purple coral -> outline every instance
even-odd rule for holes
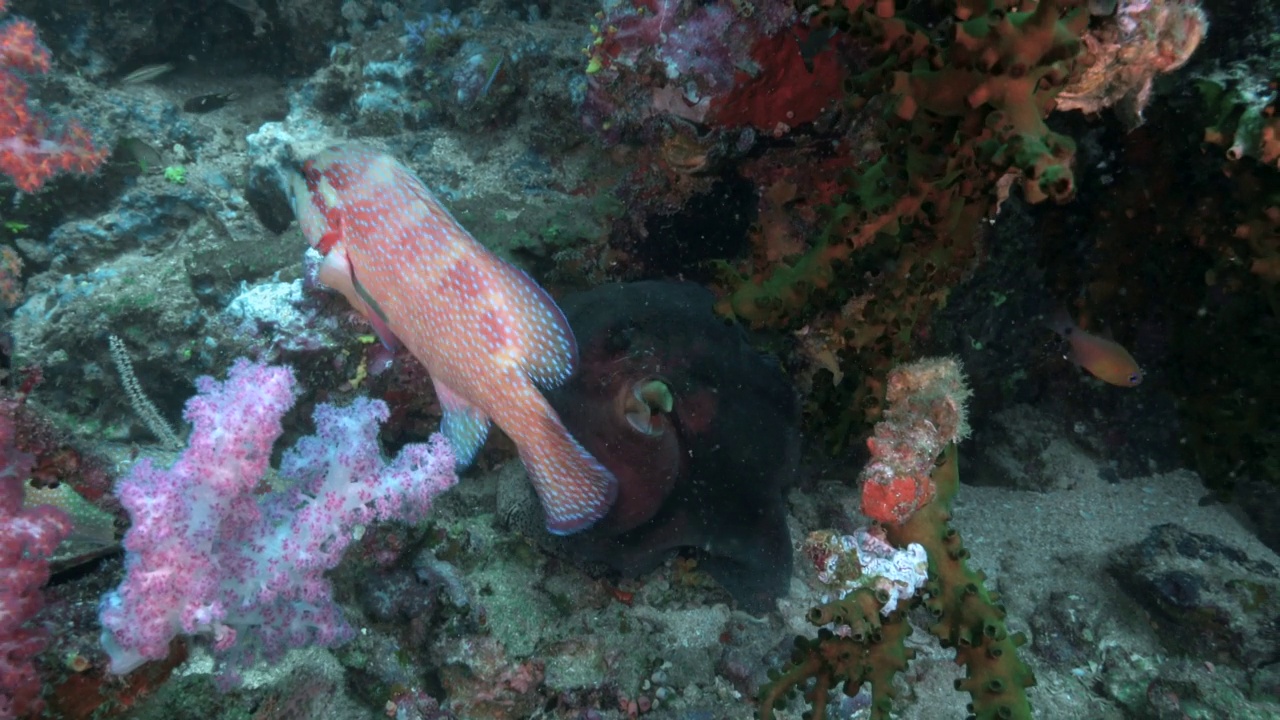
[[[194,426],[188,448],[170,469],[160,469],[144,458],[115,490],[134,523],[123,541],[128,552],[125,581],[101,601],[102,642],[111,658],[111,671],[122,675],[148,660],[165,658],[171,638],[179,634],[209,636],[221,661],[224,681],[235,682],[235,671],[259,657],[275,658],[292,646],[340,644],[352,635],[322,573],[337,565],[358,527],[383,519],[418,520],[430,509],[434,497],[456,483],[454,456],[446,441],[437,434],[428,444],[409,445],[389,464],[382,461],[376,439],[378,427],[389,415],[384,402],[360,399],[343,408],[322,404],[315,409],[316,435],[304,438],[284,454],[280,471],[287,489],[258,494],[284,414],[292,406],[294,379],[291,369],[236,361],[224,383],[205,376],[197,382],[199,394],[187,403],[186,417]]]

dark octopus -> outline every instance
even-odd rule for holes
[[[796,393],[778,364],[750,346],[743,330],[714,316],[712,293],[695,284],[655,281],[601,286],[566,298],[561,305],[578,338],[581,360],[578,374],[547,397],[575,437],[619,478],[619,497],[608,515],[588,531],[569,538],[571,553],[588,562],[603,564],[629,577],[646,573],[681,550],[694,553],[699,565],[728,590],[745,611],[766,612],[788,588],[792,562],[783,495],[795,476],[799,452],[799,406]]]

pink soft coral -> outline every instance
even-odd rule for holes
[[[430,509],[433,498],[456,482],[454,455],[441,435],[426,444],[406,446],[390,464],[383,461],[376,441],[378,427],[389,416],[385,403],[361,398],[343,408],[320,404],[315,410],[316,435],[301,439],[282,459],[280,473],[288,488],[260,494],[274,443],[281,433],[281,418],[293,404],[293,372],[287,368],[259,365],[240,359],[222,384],[207,376],[198,381],[199,394],[187,403],[186,418],[194,425],[188,449],[167,471],[143,459],[119,485],[116,492],[134,522],[125,539],[127,576],[119,588],[102,599],[103,642],[115,673],[126,673],[146,661],[164,657],[175,634],[208,636],[224,669],[219,679],[233,685],[240,670],[262,655],[270,660],[291,647],[338,644],[353,633],[333,599],[324,572],[337,565],[357,528],[380,520],[418,520]]]
[[[32,458],[14,448],[14,424],[11,416],[12,407],[0,407],[0,720],[36,713],[42,708],[40,680],[31,661],[44,647],[47,634],[41,629],[27,625],[44,604],[40,590],[49,578],[48,559],[60,543],[71,531],[71,521],[64,512],[49,506],[23,508],[24,485],[33,462]]]

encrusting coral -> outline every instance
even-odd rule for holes
[[[988,212],[998,181],[1013,172],[1029,201],[1066,201],[1074,195],[1073,140],[1048,128],[1044,121],[1058,94],[1078,72],[1079,39],[1088,24],[1088,13],[1061,0],[1043,0],[1028,11],[1013,11],[1005,1],[956,3],[954,30],[950,42],[936,38],[914,22],[896,14],[894,3],[848,0],[842,3],[822,2],[811,9],[814,24],[856,38],[871,48],[870,68],[849,78],[848,110],[858,114],[883,94],[879,120],[889,123],[883,156],[873,164],[839,178],[846,191],[832,209],[824,236],[796,261],[773,268],[760,276],[729,277],[731,291],[722,306],[724,312],[760,324],[778,325],[789,319],[807,302],[811,289],[828,287],[834,279],[833,263],[870,244],[880,234],[895,236],[914,226],[926,234],[962,234]]]
[[[849,128],[829,152],[843,164],[827,163],[795,193],[830,199],[816,204],[812,228],[782,256],[757,246],[750,258],[719,264],[720,312],[755,326],[793,331],[799,339],[799,371],[808,400],[806,412],[833,453],[880,417],[884,378],[894,363],[911,356],[915,341],[928,335],[934,313],[982,258],[982,223],[1015,186],[1029,202],[1068,202],[1076,194],[1075,141],[1045,124],[1059,97],[1084,72],[1081,38],[1090,24],[1087,10],[1068,0],[1016,3],[999,0],[960,0],[946,10],[914,7],[909,14],[902,3],[850,0],[803,4],[801,15],[840,44],[846,77],[840,113]]]

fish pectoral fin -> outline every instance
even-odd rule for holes
[[[506,300],[510,308],[516,335],[522,349],[521,368],[540,389],[547,390],[559,387],[573,375],[577,368],[578,350],[574,334],[566,318],[552,297],[522,270],[498,259],[495,270],[503,274],[505,281],[502,286],[508,289]]]
[[[469,466],[486,440],[490,425],[489,417],[480,409],[467,401],[443,383],[433,379],[433,384],[443,410],[441,432],[449,442],[457,460],[456,469],[461,470]]]
[[[379,339],[386,349],[392,352],[398,351],[402,345],[398,338],[394,333],[378,315],[371,315],[366,314],[365,316],[369,321]]]
[[[389,326],[387,318],[377,302],[357,280],[354,269],[345,251],[338,247],[325,255],[316,278],[324,285],[340,292],[348,301],[350,305],[369,321],[380,340],[387,349],[394,352],[402,345]]]
[[[402,344],[390,328],[388,318],[377,302],[358,281],[352,271],[352,284],[362,304],[357,306],[372,326],[385,347],[392,352],[397,351]]]
[[[316,279],[322,284],[341,293],[353,307],[359,307],[360,300],[352,281],[352,270],[344,250],[336,249],[323,256]]]

